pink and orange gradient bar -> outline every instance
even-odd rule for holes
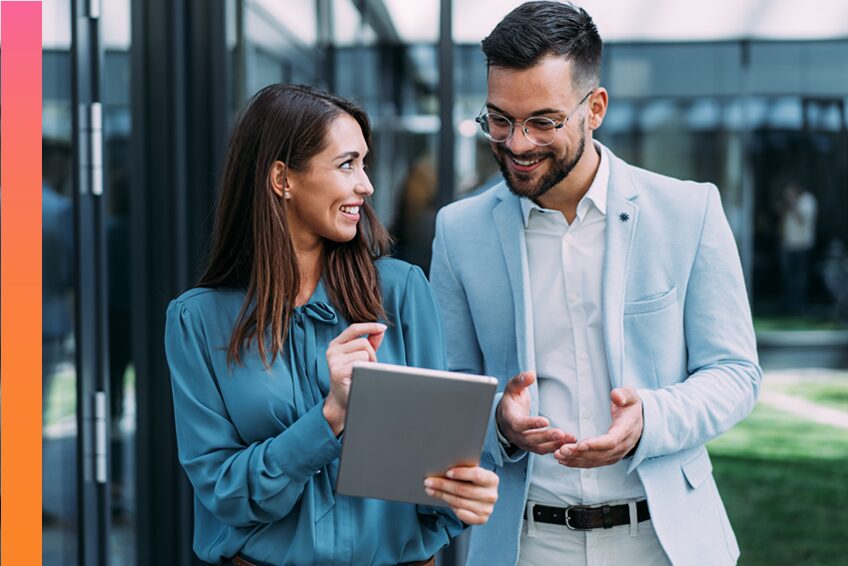
[[[0,528],[2,539],[2,564],[41,564],[41,325],[42,321],[41,246],[41,156],[42,76],[41,38],[42,34],[42,7],[39,1],[3,1],[0,5],[1,45],[0,52],[0,215],[0,375],[2,382],[2,449],[0,456],[2,467],[2,514],[7,517]]]

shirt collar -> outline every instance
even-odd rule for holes
[[[592,182],[587,192],[578,204],[577,216],[582,219],[585,215],[587,209],[590,204],[594,204],[595,208],[604,216],[606,212],[607,193],[609,186],[610,169],[609,158],[606,154],[605,148],[597,143],[593,144],[599,154],[600,158],[598,169]],[[529,226],[530,215],[533,210],[541,212],[546,210],[537,204],[531,199],[526,197],[521,197],[520,201],[525,228]]]

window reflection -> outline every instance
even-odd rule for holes
[[[75,289],[73,217],[73,154],[71,127],[70,7],[68,0],[45,0],[42,39],[42,109],[42,388],[42,563],[74,566],[77,562],[77,507],[76,476],[77,410],[74,320],[74,293]]]
[[[308,39],[320,36],[315,3],[305,1],[298,10],[287,10],[288,3],[274,3],[246,0],[243,5],[245,13],[244,31],[246,50],[245,90],[247,98],[264,86],[273,82],[303,82],[334,90],[339,95],[356,99],[368,112],[373,124],[372,157],[369,173],[376,189],[373,200],[376,212],[397,237],[396,255],[425,267],[429,264],[433,220],[435,213],[437,135],[439,130],[437,89],[439,77],[435,45],[426,43],[406,44],[397,42],[399,30],[390,12],[368,11],[374,7],[367,3],[361,5],[351,0],[333,0],[327,3],[330,12],[327,18],[326,45]],[[304,27],[312,31],[295,30]]]
[[[103,22],[119,22],[105,39],[103,90],[104,167],[106,220],[109,350],[110,453],[111,521],[109,552],[111,563],[129,566],[136,564],[136,514],[135,449],[136,427],[136,377],[132,357],[132,311],[133,281],[130,218],[130,138],[132,131],[130,103],[130,15],[131,11],[130,0],[116,0],[103,4]]]
[[[847,328],[848,279],[841,275],[848,272],[848,169],[843,160],[848,141],[846,110],[848,42],[808,42],[796,42],[656,44],[611,44],[606,46],[603,83],[610,91],[610,108],[596,137],[629,163],[675,177],[716,183],[722,194],[722,203],[739,247],[751,291],[757,329]],[[485,64],[476,45],[457,46],[457,129],[476,114],[485,99]],[[465,189],[470,179],[480,187],[490,186],[499,176],[487,181],[492,161],[486,144],[478,138],[457,139],[457,185]],[[791,185],[810,195],[802,209],[815,199],[817,213],[802,231],[813,232],[804,243],[790,243],[794,198],[786,197]],[[795,246],[807,251],[788,253]]]

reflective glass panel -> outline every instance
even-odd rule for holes
[[[43,5],[43,37],[42,194],[42,383],[43,463],[42,496],[42,563],[52,565],[73,566],[77,564],[77,514],[78,500],[76,486],[77,454],[77,375],[75,367],[74,303],[75,281],[74,264],[72,139],[71,124],[71,65],[70,42],[71,33],[70,4],[69,0],[44,0]]]

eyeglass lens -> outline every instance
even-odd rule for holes
[[[537,118],[530,118],[518,125],[523,131],[530,141],[538,145],[547,145],[553,142],[556,129],[556,123],[550,119],[539,117]],[[512,132],[513,125],[510,120],[502,116],[495,114],[487,114],[482,117],[481,125],[484,131],[492,141],[501,142],[509,139]]]

